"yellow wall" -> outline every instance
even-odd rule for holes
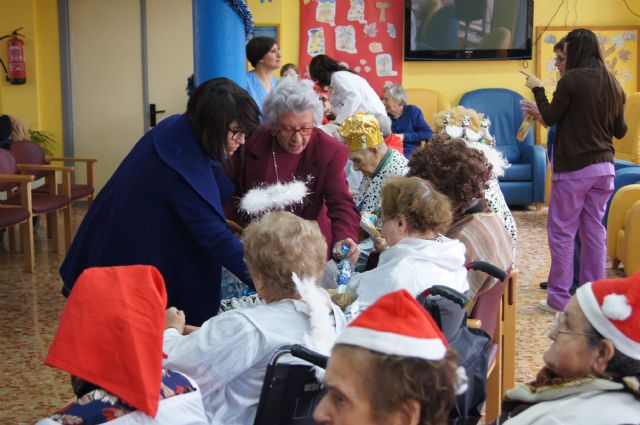
[[[500,87],[511,89],[531,98],[530,91],[523,86],[524,79],[517,71],[526,66],[535,72],[536,66],[534,61],[510,61],[403,62],[403,85],[408,88],[431,88],[442,92],[453,104],[457,104],[463,93],[477,88]],[[629,13],[622,1],[582,0],[567,0],[551,23],[551,26],[606,25],[640,25],[640,18]],[[273,0],[272,4],[267,1],[262,3],[258,0],[249,0],[248,2],[257,24],[275,23],[280,24],[281,34],[281,48],[283,55],[283,63],[288,62],[299,63],[299,0]],[[534,27],[546,26],[562,0],[534,0]],[[628,1],[636,13],[640,13],[640,1]]]
[[[27,83],[23,85],[11,85],[2,77],[0,83],[0,113],[16,116],[23,119],[29,127],[51,133],[57,142],[53,155],[62,154],[62,124],[58,25],[56,0],[0,0],[0,34],[4,35],[19,27],[25,27],[20,32],[26,36],[25,45],[25,55]],[[8,64],[6,39],[0,42],[0,57]]]

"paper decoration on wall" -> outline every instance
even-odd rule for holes
[[[376,2],[376,7],[381,10],[380,11],[379,20],[381,22],[386,22],[386,9],[390,7],[392,3],[388,2],[383,2],[380,1]]]
[[[363,28],[363,31],[365,35],[372,38],[376,37],[378,31],[377,30],[376,22],[374,22],[369,24],[365,24]]]
[[[396,28],[394,24],[392,23],[387,23],[387,32],[390,37],[395,39],[397,35]]]
[[[301,0],[300,5],[300,67],[307,70],[313,56],[322,53],[330,56],[337,61],[345,64],[366,79],[376,92],[381,93],[385,81],[401,84],[402,66],[404,4],[406,0]],[[376,57],[386,53],[380,60]]]
[[[379,76],[393,76],[397,75],[397,72],[393,70],[393,64],[391,55],[384,53],[386,54],[382,54],[376,55],[376,74]]]
[[[369,45],[369,51],[372,53],[381,53],[383,50],[382,44],[379,42],[371,42]]]
[[[318,4],[316,10],[316,20],[319,22],[323,22],[327,23],[332,26],[335,26],[336,4],[336,0],[318,0]]]
[[[347,19],[350,21],[357,21],[364,24],[366,23],[364,16],[364,9],[365,7],[364,0],[350,0],[350,8],[347,15]]]
[[[324,28],[312,28],[308,30],[308,35],[307,52],[309,56],[314,56],[325,53],[325,43]]]
[[[356,37],[355,28],[350,25],[345,26],[338,26],[335,28],[336,44],[336,50],[350,53],[354,54],[357,53],[356,46]]]

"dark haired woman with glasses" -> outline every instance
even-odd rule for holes
[[[614,172],[614,158],[613,137],[622,138],[627,130],[624,114],[625,94],[615,77],[607,68],[602,55],[597,37],[591,30],[578,29],[570,32],[565,39],[566,69],[564,76],[559,80],[551,102],[548,101],[539,78],[527,73],[526,86],[532,89],[540,115],[547,125],[556,125],[556,134],[553,143],[552,162],[553,170],[548,222],[548,237],[551,260],[547,290],[549,296],[538,305],[545,311],[562,311],[569,300],[573,277],[574,238],[578,232],[581,241],[579,284],[605,278],[606,254],[606,230],[602,222],[607,202],[613,192]]]
[[[288,206],[287,210],[303,218],[317,221],[330,249],[345,242],[350,246],[349,257],[355,261],[358,255],[356,245],[360,218],[348,189],[344,170],[348,155],[347,147],[316,127],[322,120],[323,109],[310,81],[285,78],[273,89],[263,104],[263,126],[248,139],[244,151],[244,158],[233,157],[228,172],[238,187],[237,196],[227,210],[241,224],[246,224],[249,218],[239,214],[237,201],[251,189],[270,185],[278,182],[287,183],[297,180],[305,183],[308,194],[301,202]]]
[[[259,126],[259,111],[255,102],[245,90],[226,78],[217,78],[204,83],[196,88],[189,100],[186,113],[165,119],[143,137],[123,161],[89,208],[60,270],[64,282],[63,293],[68,296],[80,272],[89,267],[143,264],[156,266],[162,274],[166,285],[169,304],[184,311],[192,325],[199,325],[219,312],[221,267],[225,267],[246,283],[253,285],[243,261],[243,247],[226,224],[223,204],[234,193],[234,186],[222,169],[222,162],[233,154],[245,142],[245,136]]]

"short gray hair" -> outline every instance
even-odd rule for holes
[[[271,91],[264,101],[262,109],[263,113],[263,123],[273,126],[276,122],[281,114],[286,113],[300,114],[309,111],[313,111],[314,123],[316,126],[322,122],[323,108],[318,95],[313,88],[313,83],[309,80],[298,79],[295,77],[286,77],[280,79],[276,86]]]
[[[408,104],[407,103],[407,95],[405,90],[402,85],[398,84],[390,84],[384,86],[384,91],[389,93],[394,101],[398,102],[404,105]]]
[[[366,112],[366,114],[371,115],[377,120],[379,124],[380,130],[384,138],[389,137],[392,133],[391,125],[391,121],[388,115],[375,112]]]

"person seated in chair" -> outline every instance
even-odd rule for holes
[[[111,423],[121,425],[138,424],[208,425],[203,406],[201,393],[196,383],[182,373],[162,368],[162,339],[167,298],[164,281],[159,271],[153,266],[135,265],[128,266],[93,268],[86,269],[79,277],[65,306],[45,363],[70,373],[73,390],[77,398],[53,415],[38,422],[38,425],[66,425]]]
[[[203,394],[204,406],[211,424],[253,424],[268,361],[275,350],[284,345],[300,344],[327,355],[337,334],[346,324],[342,312],[332,304],[327,293],[316,286],[316,279],[324,265],[327,246],[318,226],[315,222],[302,219],[288,212],[279,211],[254,221],[245,229],[242,239],[245,247],[245,259],[258,294],[267,304],[228,311],[206,321],[201,328],[185,335],[185,315],[174,308],[168,308],[166,315],[166,329],[164,334],[165,366],[190,374],[199,384]]]
[[[446,425],[457,392],[465,389],[458,376],[457,355],[447,347],[446,340],[431,317],[407,291],[401,290],[383,296],[349,325],[338,338],[328,361],[324,382],[327,393],[315,409],[314,419],[324,425],[356,424],[361,425]]]
[[[488,208],[484,193],[493,175],[491,165],[482,151],[473,148],[463,139],[452,139],[445,135],[438,134],[425,146],[415,151],[409,162],[409,176],[417,176],[428,181],[439,191],[449,198],[453,215],[453,222],[444,233],[447,237],[459,240],[466,246],[465,262],[486,261],[506,271],[513,266],[513,249],[512,242],[502,220]],[[474,295],[481,289],[489,289],[488,285],[494,284],[496,280],[482,272],[470,270],[468,276],[469,282]]]
[[[417,106],[408,104],[406,90],[399,84],[389,84],[384,86],[383,103],[392,122],[391,126],[393,133],[399,136],[403,142],[404,156],[409,158],[413,151],[418,147],[422,141],[426,141],[430,139],[432,135],[432,130],[426,121],[421,110]]]
[[[628,278],[599,280],[582,285],[571,298],[563,312],[557,313],[555,325],[549,333],[552,344],[543,357],[545,365],[540,371],[534,381],[527,384],[520,384],[506,392],[501,420],[497,423],[508,425],[545,424],[582,424],[599,425],[640,423],[640,309],[640,273]]]
[[[398,152],[385,144],[378,120],[373,115],[357,114],[346,119],[340,129],[340,134],[349,149],[349,159],[353,162],[353,166],[356,171],[361,171],[364,176],[357,191],[353,197],[358,211],[379,214],[380,204],[380,195],[382,188],[389,179],[396,176],[403,176],[408,172],[407,160]]]
[[[376,268],[353,276],[349,284],[349,290],[357,295],[358,310],[363,311],[384,295],[399,289],[405,289],[414,296],[434,285],[444,285],[464,294],[469,288],[465,263],[465,246],[458,241],[450,239],[440,234],[451,224],[452,216],[449,199],[435,190],[429,183],[418,177],[396,177],[388,182],[382,190],[382,235],[385,241],[379,240],[378,250],[383,250]]]

